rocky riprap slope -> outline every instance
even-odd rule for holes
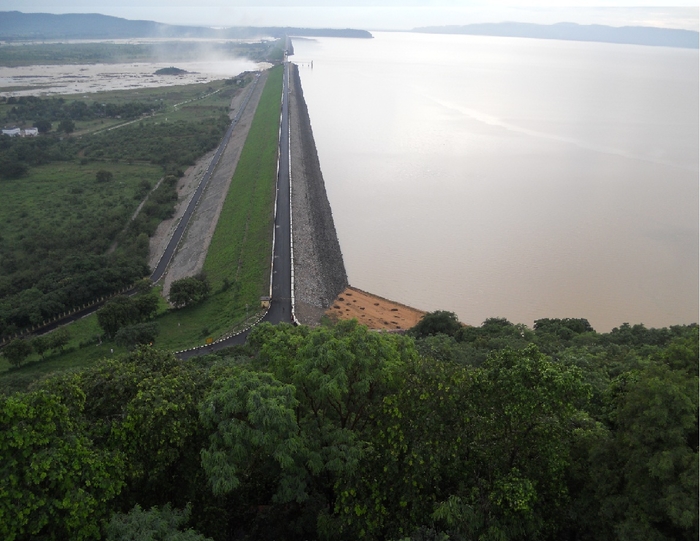
[[[294,254],[296,315],[300,322],[306,324],[317,324],[325,311],[348,284],[347,276],[322,175],[307,108],[304,98],[297,66],[290,64],[290,105],[292,188],[292,211]]]

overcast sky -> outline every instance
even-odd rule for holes
[[[510,21],[543,23],[572,22],[583,24],[633,25],[654,26],[698,30],[698,0],[674,0],[675,8],[658,7],[659,0],[608,1],[604,0],[591,1],[579,0],[576,7],[563,7],[561,0],[490,0],[338,0],[33,0],[0,0],[0,11],[16,10],[26,12],[63,13],[99,13],[132,19],[152,20],[165,23],[212,26],[232,26],[239,25],[264,26],[350,27],[372,30],[407,30],[418,26]]]

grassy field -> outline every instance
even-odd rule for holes
[[[279,116],[282,81],[282,68],[278,67],[271,70],[213,237],[204,268],[212,284],[212,295],[199,305],[171,312],[163,299],[157,321],[161,331],[156,342],[158,347],[176,350],[203,344],[210,337],[215,339],[243,324],[259,312],[260,296],[268,294],[276,175]],[[69,326],[71,339],[64,354],[54,355],[42,361],[34,353],[20,369],[11,369],[4,359],[0,359],[0,388],[24,388],[28,382],[53,371],[85,366],[97,359],[124,352],[110,343],[95,343],[101,332],[94,315],[85,318]]]
[[[143,197],[142,183],[148,183],[150,189],[162,175],[160,167],[148,164],[135,164],[93,163],[82,165],[71,162],[61,162],[32,168],[24,178],[2,181],[0,204],[0,214],[3,218],[0,228],[3,243],[18,243],[33,236],[32,231],[42,232],[47,235],[70,228],[92,230],[84,226],[86,222],[96,221],[114,224],[110,229],[120,230],[134,211]],[[106,170],[112,173],[113,181],[97,185],[96,174],[98,170]]]

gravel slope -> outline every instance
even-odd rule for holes
[[[290,124],[291,128],[292,210],[294,261],[294,289],[297,319],[302,323],[312,325],[317,324],[327,308],[331,306],[334,300],[349,284],[333,220],[332,211],[328,200],[305,101],[296,64],[290,65]]]

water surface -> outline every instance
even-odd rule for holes
[[[351,285],[426,310],[454,310],[465,323],[479,324],[489,316],[529,324],[540,317],[585,317],[601,332],[626,322],[660,326],[698,321],[698,51],[667,48],[494,37],[377,33],[374,40],[336,39],[296,40],[294,61],[298,62],[328,193]]]

